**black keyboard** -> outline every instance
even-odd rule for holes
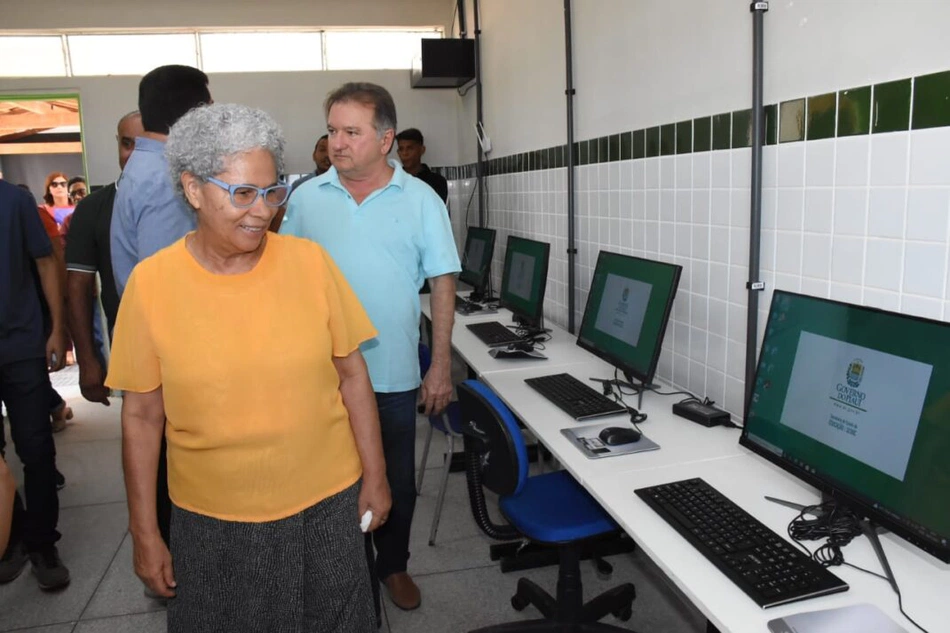
[[[502,346],[508,344],[522,341],[523,339],[510,329],[497,321],[468,324],[465,326],[477,337],[484,343],[490,347]]]
[[[524,379],[527,384],[569,415],[576,420],[582,420],[628,412],[627,408],[621,405],[569,374],[564,373],[533,378]]]
[[[848,585],[763,524],[700,478],[696,478],[634,490],[636,494],[762,608],[766,608],[848,590]]]

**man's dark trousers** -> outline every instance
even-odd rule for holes
[[[22,541],[29,551],[36,551],[53,545],[61,537],[57,531],[59,504],[56,486],[55,451],[49,412],[49,379],[44,358],[37,358],[11,362],[0,365],[0,397],[7,409],[14,448],[23,466],[26,509],[18,492],[15,501],[13,522],[10,541],[11,545]],[[3,433],[0,431],[0,453],[4,448]]]

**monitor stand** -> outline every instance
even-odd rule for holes
[[[773,503],[801,512],[805,511],[807,508],[814,507],[782,499],[765,495],[765,499]],[[833,500],[831,498],[822,493],[820,502],[814,506],[817,506]],[[809,510],[806,514],[817,517],[823,516],[823,513],[816,510]]]
[[[519,331],[524,332],[523,338],[529,339],[551,333],[551,329],[545,328],[544,325],[543,315],[536,325],[514,314],[512,319]]]
[[[608,385],[615,386],[619,389],[627,388],[634,391],[637,396],[637,404],[636,408],[638,412],[642,407],[642,400],[644,392],[655,389],[656,384],[646,384],[641,381],[636,380],[629,374],[624,371],[624,380],[607,379],[591,378],[593,381]]]
[[[468,300],[477,303],[489,303],[498,301],[498,297],[491,296],[490,292],[485,286],[480,288],[475,288],[468,294]]]

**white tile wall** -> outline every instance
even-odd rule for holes
[[[774,287],[936,318],[950,318],[950,275],[948,269],[950,226],[950,128],[794,143],[764,148],[762,276],[768,287],[760,297],[760,313],[764,319]],[[680,387],[699,391],[741,416],[744,372],[748,267],[749,149],[742,149],[582,166],[576,169],[577,286],[575,324],[579,326],[597,253],[603,249],[679,263],[684,271],[663,348],[657,376]],[[507,235],[514,234],[553,243],[545,311],[546,319],[567,325],[567,272],[566,169],[488,177],[489,225],[499,231],[493,273],[499,284]],[[450,182],[451,209],[458,242],[464,242],[465,211],[475,180]],[[472,197],[469,224],[477,224],[477,197]]]

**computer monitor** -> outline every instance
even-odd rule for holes
[[[458,279],[472,286],[473,290],[469,298],[475,301],[483,299],[490,277],[490,266],[493,255],[495,239],[495,230],[477,227],[469,227],[462,259],[462,269]]]
[[[550,244],[514,236],[508,236],[500,294],[500,304],[514,314],[515,319],[523,326],[530,329],[541,329],[543,322],[543,305],[546,286],[549,260]]]
[[[578,345],[621,369],[628,381],[638,380],[645,386],[649,386],[653,380],[673,302],[682,270],[681,266],[636,257],[601,251],[596,264],[577,341]]]
[[[950,324],[776,290],[773,297],[740,443],[854,510],[946,562],[950,562],[950,399]]]

